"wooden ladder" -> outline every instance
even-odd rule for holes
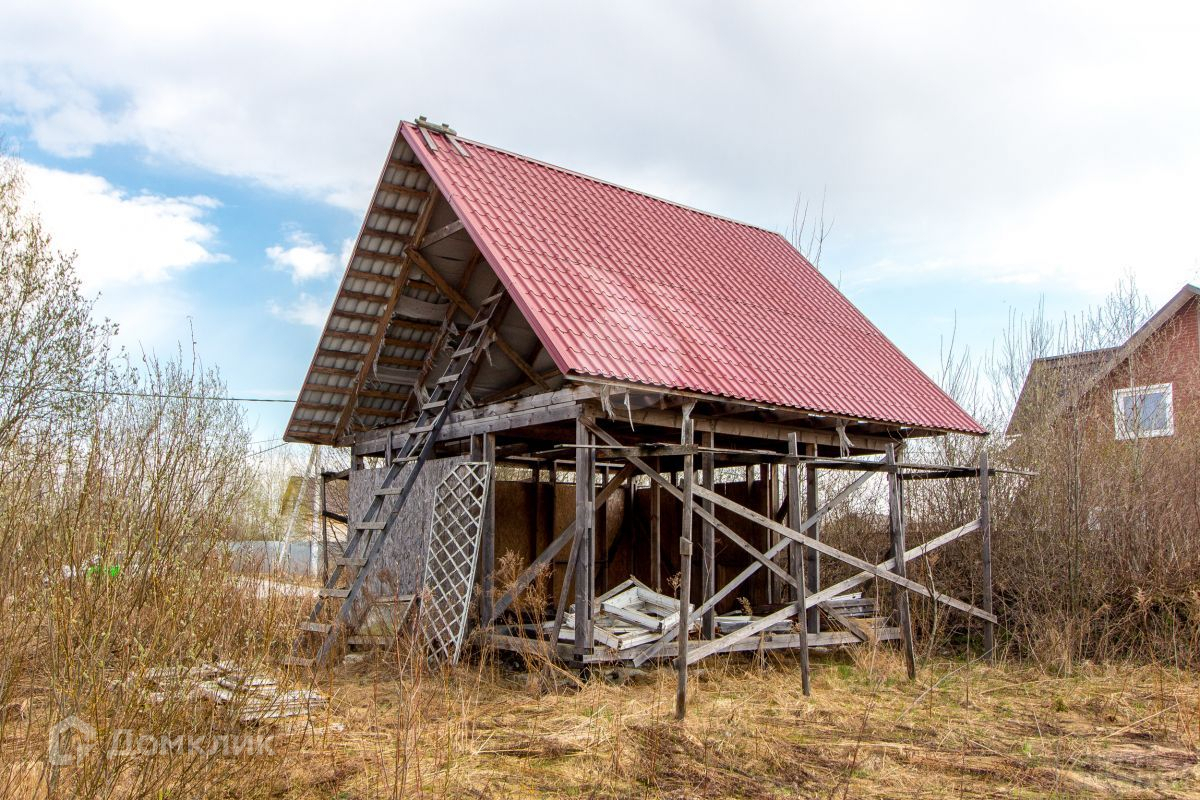
[[[318,668],[327,660],[342,631],[351,628],[356,624],[354,607],[373,563],[405,505],[446,421],[454,410],[479,366],[479,359],[493,340],[495,327],[503,317],[511,302],[509,295],[497,284],[495,292],[485,299],[456,344],[443,373],[422,405],[415,421],[404,435],[362,520],[350,524],[350,537],[342,555],[338,558],[326,584],[319,592],[318,600],[307,619],[298,624],[299,632],[290,654],[282,659],[283,664]],[[327,603],[336,606],[332,622],[321,622]],[[390,511],[383,511],[388,497],[396,497]],[[320,641],[315,653],[311,655],[311,640],[315,637]]]

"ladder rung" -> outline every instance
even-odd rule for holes
[[[362,521],[354,524],[354,527],[359,530],[382,530],[386,524],[386,520],[377,520],[373,521]]]
[[[350,588],[330,588],[324,587],[319,590],[318,594],[322,597],[347,598],[350,593]]]
[[[467,334],[473,332],[487,326],[491,321],[490,317],[479,319],[470,324],[466,329]]]
[[[317,633],[329,633],[333,628],[332,624],[306,621],[298,622],[298,628],[305,631]]]
[[[433,424],[426,425],[417,427],[410,429],[409,434],[420,434],[427,433],[433,430],[434,426]]]
[[[505,296],[505,290],[502,290],[488,297],[481,303],[481,307],[497,302]]]
[[[403,490],[404,486],[392,486],[394,487],[389,487],[377,489],[375,493],[378,496],[390,496],[399,495]]]
[[[307,657],[287,655],[280,659],[280,663],[284,665],[309,667],[313,665],[315,659]]]
[[[340,557],[334,560],[336,565],[346,566],[360,568],[366,566],[367,562],[367,558],[349,557]]]
[[[452,359],[458,359],[469,355],[476,350],[476,347],[473,343],[471,346],[457,350],[452,355]]]
[[[355,635],[347,637],[346,642],[351,645],[384,645],[389,644],[395,640],[391,637],[378,635]]]
[[[443,399],[438,400],[433,400],[426,403],[422,406],[422,410],[427,410],[436,408],[440,408],[446,405],[447,400]]]
[[[439,379],[438,378],[437,384],[447,384],[456,382],[460,378],[463,373],[459,372],[453,374],[445,375]]]

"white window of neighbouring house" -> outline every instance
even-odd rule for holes
[[[1113,392],[1114,400],[1115,432],[1117,439],[1130,439],[1147,437],[1172,436],[1174,431],[1172,384],[1158,384],[1146,386],[1118,389]]]

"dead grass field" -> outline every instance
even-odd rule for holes
[[[290,788],[278,795],[291,798],[444,797],[908,797],[1200,797],[1200,676],[1148,667],[1083,667],[1073,675],[1056,677],[1030,668],[943,660],[921,669],[916,683],[907,681],[894,650],[815,657],[812,698],[801,695],[798,668],[791,660],[712,659],[696,680],[687,722],[673,722],[673,672],[658,668],[618,685],[597,677],[581,687],[562,685],[549,692],[536,691],[526,674],[501,667],[464,668],[411,680],[379,660],[341,669],[328,686],[333,699],[326,719],[315,720],[315,734],[290,739]]]

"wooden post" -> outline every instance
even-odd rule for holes
[[[688,645],[690,624],[689,608],[691,589],[692,565],[693,492],[694,476],[693,456],[684,456],[683,487],[680,546],[681,566],[680,570],[679,609],[678,650],[676,664],[678,675],[676,706],[676,720],[683,720],[686,714]],[[691,445],[694,440],[692,419],[685,419],[682,433],[682,444]]]
[[[895,561],[894,573],[902,577],[906,577],[905,555],[905,524],[903,512],[903,497],[900,477],[896,464],[895,449],[894,445],[888,445],[886,459],[889,469],[888,473],[889,493],[889,517],[893,557]],[[916,664],[908,594],[904,588],[893,584],[893,598],[897,611],[908,675],[911,680],[916,678]]]
[[[819,552],[812,548],[806,548],[806,562],[805,567],[807,587],[807,594],[814,594],[820,591],[820,578],[821,572]],[[816,515],[818,508],[818,469],[813,463],[806,466],[806,516],[810,518]],[[814,606],[807,614],[807,631],[814,634],[820,632],[820,610]],[[821,526],[819,522],[811,527],[808,533],[810,537],[817,540],[821,540]],[[807,445],[805,454],[815,457],[817,453],[815,445]]]
[[[577,557],[575,567],[574,651],[576,659],[582,663],[583,657],[593,651],[593,604],[595,585],[594,561],[595,557],[594,460],[593,438],[580,417],[576,424],[575,476]]]
[[[762,462],[758,467],[758,482],[761,494],[761,511],[764,517],[773,518],[773,510],[771,506],[771,491],[769,475],[769,466]],[[774,574],[768,570],[766,574],[766,601],[770,606],[778,603],[778,583]],[[766,530],[764,534],[766,546],[761,549],[768,550],[775,542],[776,538],[773,532]]]
[[[811,693],[809,657],[807,627],[804,557],[804,545],[794,541],[789,547],[789,567],[798,587],[794,591],[794,598],[796,602],[796,619],[799,630],[799,637],[802,683],[802,692],[808,697]],[[801,516],[800,481],[799,477],[800,467],[794,463],[786,466],[786,474],[788,513],[788,525],[794,530],[798,530],[804,521]],[[788,440],[789,455],[796,456],[800,453],[796,433],[789,433]]]
[[[715,560],[715,532],[713,527],[708,521],[702,521],[701,530],[702,547],[701,602],[707,602],[716,591]],[[701,455],[702,471],[702,486],[711,491],[715,488],[714,457],[710,451]],[[716,635],[715,609],[710,609],[704,613],[702,620],[702,638],[713,639]],[[710,448],[714,446],[714,435],[710,430],[701,434],[701,444]],[[703,501],[701,505],[708,513],[713,513],[714,507],[712,501]]]
[[[529,559],[531,563],[545,547],[543,543],[542,522],[541,472],[542,468],[539,462],[531,468],[532,476],[533,506],[532,513],[532,534],[530,541]]]
[[[320,491],[321,531],[322,549],[322,582],[328,582],[329,573],[328,532],[327,518],[326,514],[327,510],[327,476],[322,472],[319,485]]]
[[[595,546],[593,550],[596,559],[594,569],[596,576],[596,587],[602,592],[609,584],[608,553],[609,549],[608,518],[608,501],[596,505],[595,512],[596,516],[595,529]],[[607,485],[610,479],[610,469],[606,466],[599,470],[602,478],[601,485]]]
[[[651,585],[656,592],[662,592],[661,525],[661,502],[662,492],[658,483],[651,481],[649,489],[650,493],[650,536],[651,558]],[[655,465],[656,470],[661,469],[661,464],[657,459]]]
[[[993,606],[993,586],[991,540],[990,497],[990,481],[987,452],[984,448],[980,453],[979,472],[980,504],[980,525],[982,545],[982,561],[983,581],[981,605],[982,609],[990,614],[994,613]],[[994,662],[994,623],[985,620],[983,629],[984,643],[984,653],[989,662]]]
[[[490,433],[471,437],[471,460],[489,463],[489,479],[487,484],[481,529],[480,548],[481,591],[480,606],[481,620],[493,620],[493,605],[495,598],[494,576],[495,566],[495,474],[496,470],[495,455],[495,435]]]

